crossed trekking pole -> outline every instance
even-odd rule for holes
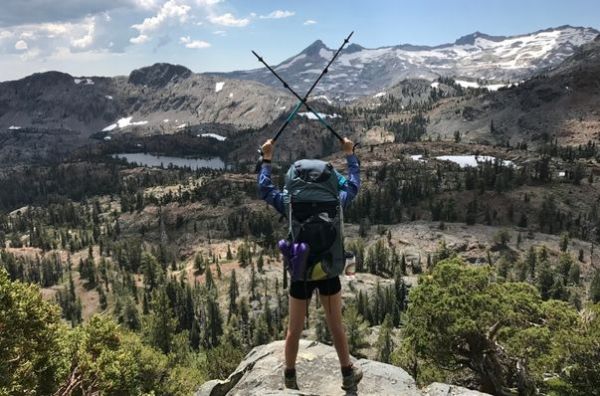
[[[304,105],[308,111],[310,111],[324,127],[332,133],[340,142],[344,141],[343,137],[328,124],[319,113],[314,110],[308,103],[308,99],[310,95],[323,76],[327,73],[330,66],[335,60],[349,41],[354,32],[351,32],[341,45],[307,92],[303,98],[271,67],[267,64],[265,60],[254,51],[252,51],[253,55],[282,83],[284,87],[294,95],[299,101],[293,110],[272,139],[273,143],[278,139],[281,134],[295,117],[302,106]],[[258,150],[260,157],[257,169],[262,161],[262,150]]]

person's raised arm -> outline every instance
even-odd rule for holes
[[[340,198],[343,207],[346,207],[356,196],[360,187],[360,164],[354,152],[354,144],[349,138],[344,138],[342,144],[342,148],[347,160],[348,173],[348,177],[342,186],[342,190],[340,193]]]
[[[271,179],[271,174],[272,170],[271,163],[274,146],[274,142],[270,139],[261,146],[263,161],[258,176],[258,182],[260,197],[275,208],[279,213],[284,214],[283,195],[281,191],[274,186]]]

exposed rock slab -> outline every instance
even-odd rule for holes
[[[341,377],[337,355],[333,347],[313,341],[301,340],[297,363],[299,390],[291,390],[283,388],[284,341],[277,341],[254,348],[239,365],[237,369],[225,381],[215,380],[204,383],[195,396],[215,396],[301,395],[388,395],[425,396],[476,396],[485,394],[455,386],[436,383],[421,391],[414,380],[405,370],[395,366],[365,359],[355,360],[355,364],[360,365],[364,373],[363,379],[359,385],[357,393],[347,393],[341,389]]]

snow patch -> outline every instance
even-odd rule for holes
[[[120,119],[115,123],[110,125],[101,130],[104,132],[109,132],[113,130],[118,128],[121,129],[125,128],[129,126],[136,126],[145,125],[149,122],[147,121],[141,121],[133,122],[132,119],[134,117],[125,117]]]
[[[225,82],[217,82],[215,86],[215,92],[217,93],[221,91],[223,89]]]
[[[94,81],[92,79],[88,78],[74,78],[74,83],[77,85],[84,83],[82,84],[86,85],[94,85]]]
[[[328,50],[323,48],[322,47],[319,51],[319,55],[323,58],[328,61],[333,57],[333,51]]]
[[[233,98],[234,94],[233,96],[233,93],[230,93],[229,96],[230,99]]]
[[[227,138],[221,135],[220,135],[213,133],[204,133],[199,136],[206,138],[213,138],[219,141],[225,141]]]
[[[105,136],[103,140],[108,141],[112,140],[112,137],[110,136]]]
[[[297,115],[307,118],[311,120],[318,120],[317,116],[314,113],[310,112],[301,112]],[[323,119],[328,118],[337,118],[340,116],[334,113],[333,115],[321,113],[317,113],[319,117]]]
[[[8,127],[8,130],[19,130],[23,128],[21,126],[17,126],[11,125],[13,126]]]
[[[435,158],[443,161],[448,161],[453,162],[457,164],[462,168],[469,167],[477,167],[480,163],[489,162],[493,162],[497,159],[492,156],[465,155],[464,155],[448,155],[444,156],[439,156]],[[507,160],[502,160],[501,163],[505,166],[512,166],[515,164],[511,161]]]
[[[105,98],[109,100],[113,100],[114,99],[113,96],[109,95],[105,95]]]
[[[479,88],[480,86],[477,82],[473,82],[462,80],[455,80],[455,83],[460,86],[464,88]]]
[[[326,101],[327,103],[331,105],[332,103],[332,101],[325,95],[319,95],[314,97],[313,96],[313,100],[317,100],[322,99]]]
[[[184,123],[184,124],[177,125],[176,128],[177,129],[181,129],[186,127],[188,125]]]
[[[433,88],[438,89],[440,84],[438,81],[434,81],[436,82],[433,82],[429,85]]]
[[[374,95],[373,94],[373,98],[378,98],[382,97],[386,95],[386,92],[380,92],[378,93]]]

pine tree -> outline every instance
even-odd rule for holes
[[[264,260],[263,255],[261,252],[257,261],[257,269],[259,273],[263,273],[264,271]]]
[[[199,274],[200,275],[204,273],[206,264],[205,263],[202,253],[198,253],[195,258],[194,265],[194,267],[198,275]]]
[[[205,347],[210,348],[216,347],[219,343],[219,339],[223,333],[223,321],[220,310],[219,305],[216,299],[216,293],[209,293],[209,296],[207,300],[206,309],[207,335],[206,333],[205,338]]]
[[[229,308],[228,319],[231,319],[231,316],[237,313],[237,305],[236,300],[239,295],[238,282],[237,284],[235,268],[231,273],[230,283],[229,288]]]
[[[590,300],[595,304],[600,302],[600,270],[596,270],[592,279],[589,290]]]
[[[344,322],[346,325],[346,334],[347,332],[349,350],[352,355],[357,355],[358,349],[364,345],[366,336],[367,326],[362,316],[357,311],[356,307],[353,305],[349,305],[345,310],[343,314],[344,318]]]
[[[249,286],[250,300],[252,301],[257,299],[257,294],[256,290],[257,286],[257,281],[255,268],[253,263],[251,263],[251,272]]]
[[[255,328],[253,340],[253,345],[260,345],[268,343],[270,338],[269,333],[268,324],[265,319],[264,315],[260,315],[259,317],[255,319]]]
[[[563,232],[561,235],[560,244],[560,248],[561,252],[566,252],[568,248],[569,242],[569,233],[567,232]]]
[[[152,309],[152,313],[148,316],[144,327],[144,331],[146,338],[150,344],[159,349],[164,353],[170,353],[176,329],[177,323],[167,294],[165,288],[161,288],[156,290],[153,294]]]
[[[543,300],[547,300],[550,296],[551,289],[554,284],[554,277],[549,265],[547,261],[543,261],[540,266],[537,277],[537,286],[541,296]]]
[[[575,285],[579,285],[580,284],[581,270],[580,266],[578,263],[574,263],[571,267],[569,271],[568,277],[569,281],[570,282]]]
[[[395,347],[392,338],[392,321],[390,316],[386,315],[382,325],[381,325],[379,334],[377,342],[377,360],[378,360],[384,363],[390,363],[392,353]]]
[[[537,255],[533,246],[531,246],[528,251],[526,258],[526,261],[530,277],[533,278],[535,277],[537,264]]]
[[[215,284],[212,273],[210,265],[208,265],[206,266],[205,285],[208,290],[216,289],[215,288]]]

